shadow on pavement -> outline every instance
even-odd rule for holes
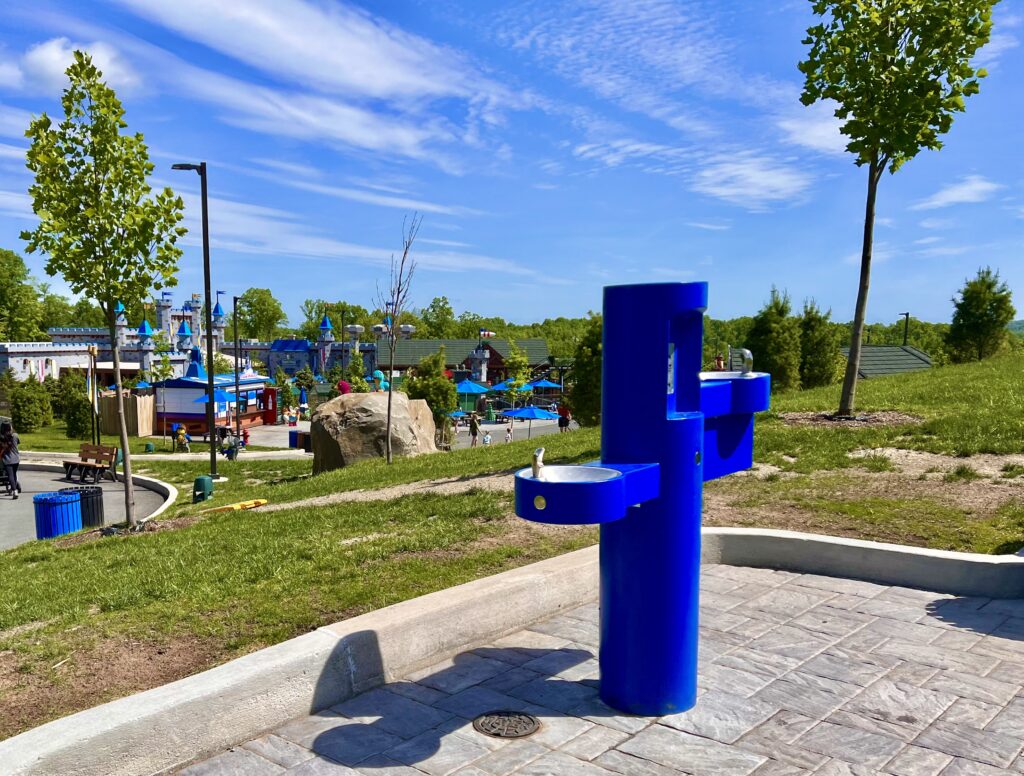
[[[457,655],[447,667],[412,681],[399,681],[380,686],[337,704],[315,712],[313,717],[287,724],[275,733],[313,750],[316,754],[347,766],[363,769],[384,768],[421,763],[436,756],[446,757],[445,749],[475,747],[487,751],[487,741],[471,727],[474,717],[496,710],[525,712],[540,719],[541,729],[556,718],[587,716],[625,716],[598,700],[598,680],[587,676],[596,670],[593,652],[578,648],[547,649],[478,648]],[[378,651],[375,666],[367,648],[376,646],[376,636],[370,631],[349,637],[358,640],[360,660],[370,659],[371,669],[359,673],[364,676],[375,670],[383,674]],[[322,678],[315,697],[325,700],[339,696],[328,675]],[[347,661],[353,653],[349,644],[338,644],[335,657]]]

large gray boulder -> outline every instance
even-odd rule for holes
[[[312,416],[311,433],[314,458],[313,473],[317,474],[346,466],[357,461],[385,456],[385,437],[388,396],[386,392],[352,393],[339,396],[318,406]],[[435,451],[435,425],[429,407],[423,399],[409,400],[406,394],[397,391],[392,394],[392,420],[391,437],[393,456],[411,456]]]

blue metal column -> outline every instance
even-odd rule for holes
[[[698,611],[704,417],[699,410],[703,314],[707,304],[707,283],[610,286],[604,292],[602,419],[602,461],[611,464],[659,462],[660,466],[660,497],[629,508],[625,519],[601,524],[600,557],[600,660],[602,701],[617,709],[638,715],[653,716],[683,711],[696,703]],[[627,380],[639,388],[627,393],[623,386]]]

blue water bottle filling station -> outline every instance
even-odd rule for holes
[[[701,373],[703,317],[708,302],[706,282],[611,286],[604,289],[601,460],[589,464],[544,466],[539,449],[532,466],[515,473],[515,509],[522,519],[555,524],[600,524],[600,696],[606,704],[625,713],[656,716],[684,711],[696,704],[698,616],[702,494],[703,482],[751,467],[754,413],[769,408],[770,375],[751,371],[749,353],[742,371]],[[667,364],[664,381],[650,366]],[[623,383],[622,376],[642,374],[648,376]]]

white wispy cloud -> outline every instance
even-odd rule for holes
[[[32,208],[32,202],[30,197],[26,194],[22,192],[0,190],[0,215],[21,219],[30,219],[35,218]]]
[[[948,229],[955,225],[955,222],[951,219],[947,219],[930,217],[921,220],[917,223],[921,228],[928,229]]]
[[[121,5],[146,18],[272,76],[276,80],[301,84],[317,91],[379,99],[401,98],[418,101],[426,97],[452,97],[475,98],[487,92],[502,92],[500,86],[488,82],[462,54],[405,31],[357,7],[340,1],[329,4],[292,0],[247,0],[243,3],[212,3],[205,0],[175,0],[171,3],[148,0],[119,0]]]
[[[23,138],[32,118],[31,114],[27,111],[12,107],[0,104],[0,136],[12,138]]]
[[[499,40],[516,49],[529,52],[566,79],[627,110],[643,114],[679,131],[703,133],[713,129],[706,110],[692,97],[695,93],[756,105],[771,105],[783,96],[795,98],[796,88],[757,73],[740,72],[736,65],[738,44],[716,26],[715,5],[696,1],[683,5],[666,0],[623,3],[616,0],[577,0],[573,2],[553,3],[540,1],[520,3],[500,16],[495,26]]]
[[[918,255],[929,257],[954,256],[965,254],[975,248],[971,246],[955,245],[936,245],[917,250]]]
[[[1004,186],[988,180],[981,175],[968,175],[959,182],[947,185],[931,196],[910,206],[910,210],[924,210],[941,208],[959,204],[984,202]]]
[[[479,215],[481,211],[462,206],[440,204],[412,197],[394,195],[341,186],[314,182],[293,177],[283,177],[255,169],[242,170],[253,176],[271,180],[289,187],[340,199],[408,211],[457,216]]]
[[[776,124],[782,131],[786,142],[808,148],[822,153],[839,155],[846,153],[846,146],[850,139],[839,132],[844,122],[834,116],[836,105],[833,101],[822,101],[807,107],[797,104],[789,114],[777,120]]]
[[[688,226],[704,230],[715,231],[723,231],[731,229],[730,225],[717,223],[699,222],[687,222]]]
[[[797,199],[812,183],[810,175],[793,166],[782,163],[769,157],[747,152],[712,157],[693,178],[692,189],[725,200],[752,210],[762,210],[771,204]]]
[[[0,63],[0,83],[10,88],[31,93],[59,93],[67,84],[66,70],[73,60],[73,52],[78,49],[87,51],[92,57],[94,64],[103,72],[105,81],[120,92],[131,92],[141,85],[140,76],[114,47],[99,39],[91,42],[74,41],[62,36],[43,41],[28,48],[20,57],[7,59]]]
[[[425,244],[436,245],[445,247],[466,248],[475,247],[471,244],[458,241],[417,237],[417,244]]]
[[[250,161],[264,167],[284,173],[291,176],[297,176],[305,178],[318,178],[322,176],[322,170],[309,165],[268,158],[252,158]]]
[[[942,241],[942,238],[938,236],[930,236],[914,240],[914,244],[919,245],[929,245],[937,243]]]
[[[27,149],[26,147],[16,146],[4,143],[0,143],[0,159],[14,159],[24,162],[26,157]]]
[[[386,267],[394,251],[394,247],[378,247],[342,241],[307,222],[298,214],[284,210],[218,197],[210,197],[209,202],[210,233],[212,248],[243,254],[337,262],[342,264],[349,262]],[[447,249],[435,250],[417,250],[416,259],[422,270],[449,272],[490,272],[514,276],[539,277],[538,273],[513,261],[474,252],[470,253]],[[185,225],[190,231],[183,241],[187,245],[200,246],[201,226],[200,222],[201,204],[198,192],[177,188],[185,203]],[[14,198],[11,204],[24,206],[24,201]],[[153,181],[154,187],[164,185],[164,181],[157,179]],[[7,201],[0,192],[0,210]]]

